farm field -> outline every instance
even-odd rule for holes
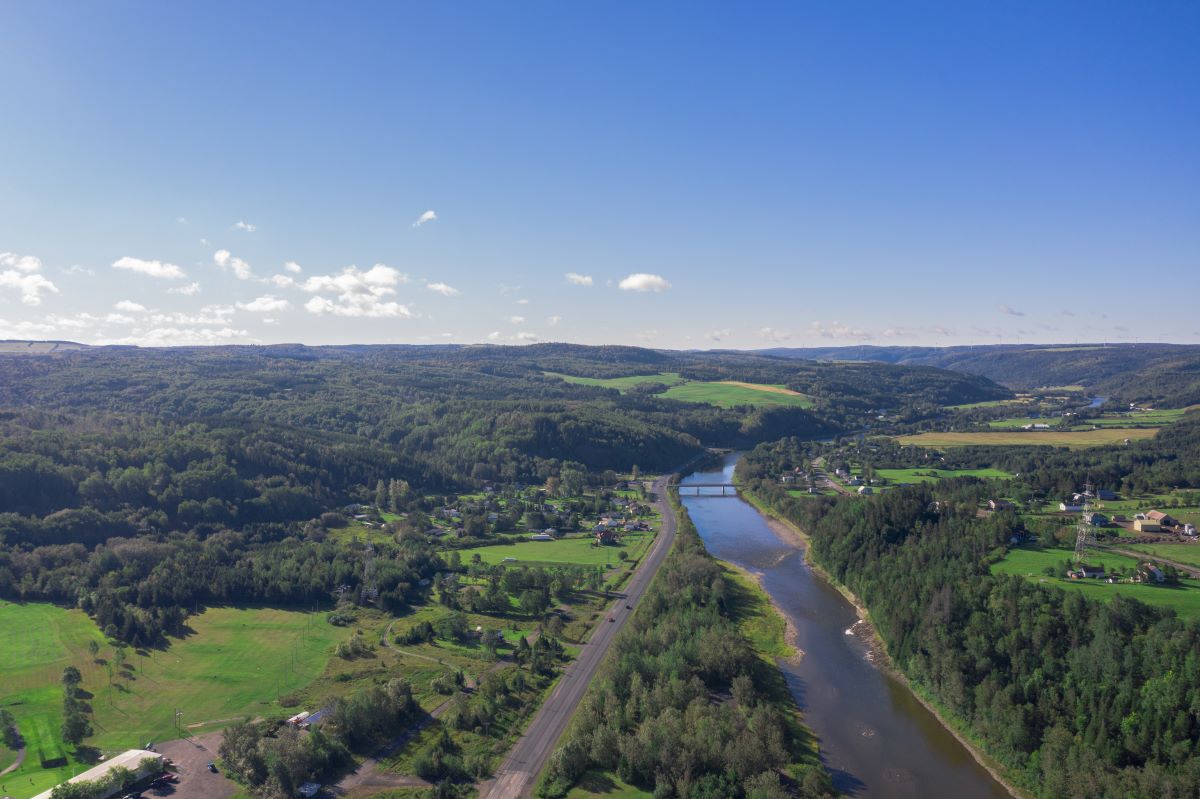
[[[875,469],[876,474],[893,483],[908,483],[931,482],[946,478],[970,476],[986,479],[1010,479],[1013,475],[1001,469],[989,468],[955,470],[924,468],[914,468],[912,469]]]
[[[947,407],[948,410],[968,410],[982,408],[988,408],[1010,406],[1028,404],[1034,401],[1030,398],[1022,397],[1017,398],[987,401],[957,405]]]
[[[1019,429],[1026,425],[1033,424],[1042,424],[1053,425],[1057,424],[1060,420],[1055,418],[1043,417],[1030,418],[1026,417],[1019,417],[1007,419],[993,420],[988,422],[988,426],[995,429]]]
[[[1180,563],[1191,565],[1200,568],[1200,544],[1190,543],[1181,543],[1177,544],[1134,544],[1128,545],[1129,549],[1144,552],[1150,557],[1159,557]]]
[[[1122,443],[1126,438],[1133,440],[1152,438],[1158,430],[1154,428],[1103,428],[1098,430],[1078,431],[1008,431],[967,433],[963,432],[930,432],[897,437],[896,441],[903,445],[930,447],[984,446],[1049,446],[1079,449]]]
[[[1162,586],[1138,584],[1109,584],[1099,580],[1074,580],[1061,576],[1049,577],[1042,572],[1047,567],[1059,568],[1063,561],[1072,558],[1072,551],[1060,548],[1040,550],[1023,548],[1010,549],[1004,559],[992,565],[991,570],[993,574],[1010,574],[1023,577],[1040,584],[1052,585],[1068,590],[1080,591],[1093,600],[1108,601],[1118,595],[1128,598],[1135,598],[1149,605],[1173,608],[1181,617],[1200,618],[1200,581],[1185,579],[1177,586]],[[1137,559],[1104,551],[1089,552],[1088,564],[1102,564],[1107,569],[1118,568],[1127,574],[1137,566]]]
[[[475,554],[479,554],[483,562],[492,565],[501,563],[507,558],[512,558],[521,563],[598,566],[616,565],[620,563],[618,553],[623,549],[627,551],[630,560],[639,559],[654,536],[654,532],[623,533],[621,545],[594,546],[594,539],[590,536],[568,537],[551,541],[529,541],[516,544],[485,546],[457,550],[465,563]]]
[[[245,716],[282,711],[276,699],[313,681],[324,669],[335,643],[347,637],[351,631],[329,625],[322,615],[274,609],[213,608],[189,619],[192,635],[174,640],[167,650],[129,650],[124,670],[114,669],[114,686],[110,686],[106,664],[93,660],[86,646],[90,639],[100,644],[99,659],[113,663],[113,651],[85,613],[51,605],[0,603],[0,705],[12,711],[31,752],[22,768],[7,777],[22,784],[21,792],[34,795],[82,769],[74,763],[59,769],[41,769],[41,759],[69,755],[59,738],[62,696],[60,678],[64,667],[75,664],[84,678],[80,688],[92,694],[94,736],[84,742],[106,754],[176,736],[173,711],[183,709],[182,723],[195,731],[208,731]]]
[[[671,386],[685,381],[678,373],[663,373],[648,375],[637,375],[614,378],[595,378],[581,377],[552,372],[543,372],[545,376],[558,378],[573,384],[595,386],[617,389],[623,393],[635,386],[647,383],[656,383]]]
[[[673,386],[663,393],[664,397],[688,402],[705,403],[727,408],[743,405],[780,405],[804,408],[811,408],[814,404],[812,399],[806,395],[791,390],[781,385],[764,385],[752,384],[735,381],[723,381],[719,382],[685,382]]]
[[[1186,409],[1173,409],[1138,411],[1109,415],[1099,418],[1087,420],[1086,424],[1104,427],[1126,426],[1128,425],[1165,426],[1176,422],[1186,413],[1193,410],[1196,406]]]

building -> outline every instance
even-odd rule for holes
[[[1197,527],[1193,524],[1189,523],[1184,525],[1183,532],[1184,535],[1193,537],[1197,536]]]
[[[1138,582],[1160,584],[1165,582],[1165,575],[1157,566],[1148,562],[1139,565],[1136,578]]]
[[[1157,522],[1161,527],[1171,527],[1177,524],[1176,520],[1172,517],[1165,513],[1157,510],[1153,510],[1146,513],[1146,517],[1151,521]]]
[[[151,751],[134,749],[111,758],[68,780],[69,783],[98,782],[102,780],[115,768],[122,767],[132,772],[139,780],[162,771],[164,759],[162,755]],[[106,799],[126,792],[129,786],[115,786],[109,790],[94,794],[94,799]],[[34,799],[50,799],[54,790],[53,788],[37,795]]]
[[[1105,577],[1105,572],[1103,566],[1099,565],[1094,566],[1090,565],[1082,564],[1076,569],[1068,572],[1068,576],[1073,579],[1085,579],[1089,578],[1098,579]]]
[[[988,501],[988,509],[994,511],[1000,511],[1013,509],[1016,506],[1012,502],[1002,499],[993,499]]]
[[[1082,505],[1065,502],[1060,502],[1058,507],[1061,512],[1078,512],[1082,511]]]
[[[619,543],[616,531],[607,528],[599,529],[595,532],[595,540],[597,544],[602,545],[614,544]]]
[[[873,494],[873,489],[869,486],[862,486],[857,489],[857,493],[860,495],[869,495]]]
[[[1147,519],[1134,519],[1134,529],[1138,532],[1161,532],[1161,527],[1157,522]]]
[[[1090,513],[1086,519],[1087,523],[1091,526],[1105,526],[1109,524],[1108,518],[1102,514],[1098,513]]]
[[[532,541],[553,541],[554,537],[548,534],[544,533],[535,533],[530,536]]]
[[[1096,498],[1103,501],[1114,501],[1118,498],[1117,493],[1107,489],[1097,489],[1096,494]]]

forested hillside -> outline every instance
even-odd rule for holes
[[[762,351],[773,356],[810,359],[860,361],[932,366],[985,377],[1016,390],[1079,385],[1096,394],[1118,398],[1127,402],[1151,403],[1169,407],[1183,407],[1200,402],[1200,347],[1193,345],[1152,344],[1049,346],[1009,345],[936,347],[882,347],[868,346],[795,349],[783,348]]]

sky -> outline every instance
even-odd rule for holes
[[[1200,340],[1200,4],[1193,2],[670,2],[262,3],[6,0],[0,17],[0,338],[72,340],[95,344],[356,343],[611,343],[673,348]]]

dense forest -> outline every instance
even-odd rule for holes
[[[660,797],[687,799],[778,799],[791,796],[823,798],[833,794],[828,773],[817,763],[802,767],[799,781],[782,773],[786,765],[806,759],[807,744],[791,715],[791,701],[776,672],[760,659],[736,625],[737,588],[726,579],[721,566],[708,555],[684,508],[675,506],[680,519],[675,545],[630,621],[615,640],[559,748],[553,754],[542,796],[561,796],[589,770],[607,771]]]
[[[1094,394],[1119,398],[1125,402],[1153,403],[1166,407],[1184,407],[1200,402],[1200,346],[1165,344],[1094,344],[1070,346],[1034,345],[1001,345],[938,347],[887,347],[869,346],[814,348],[780,348],[762,351],[770,355],[805,359],[854,360],[895,364],[932,366],[985,377],[1016,390],[1028,390],[1042,387],[1082,385]]]
[[[978,503],[992,495],[988,483],[967,477],[896,489],[869,500],[791,497],[768,475],[785,462],[800,462],[808,450],[800,441],[761,447],[749,456],[741,475],[752,482],[756,494],[811,536],[811,558],[863,600],[895,664],[969,730],[1025,787],[1042,797],[1196,796],[1200,789],[1200,628],[1168,612],[1118,597],[1106,604],[1016,577],[990,575],[989,564],[1020,524],[1010,512],[977,518]],[[1031,474],[1055,474],[1069,480],[1099,471],[1115,484],[1139,480],[1149,471],[1157,478],[1196,475],[1200,420],[1190,420],[1163,431],[1156,441],[1157,459],[1142,451],[1072,453],[1049,450],[1022,454]]]

